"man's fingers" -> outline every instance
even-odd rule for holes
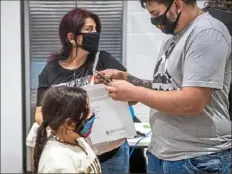
[[[111,69],[107,69],[99,72],[102,76],[103,75],[109,79],[112,79],[114,75],[114,73],[112,73],[116,70]]]
[[[105,88],[109,93],[113,93],[117,91],[116,90],[114,87],[110,86],[106,86]],[[110,83],[109,82],[109,84],[110,84]]]
[[[120,86],[121,82],[120,80],[112,80],[111,82],[106,85],[109,86],[117,88]]]
[[[108,93],[108,96],[115,100],[117,99],[115,93]]]

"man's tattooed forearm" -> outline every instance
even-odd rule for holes
[[[150,80],[146,80],[140,79],[129,74],[127,78],[127,81],[135,85],[136,86],[140,86],[145,87],[151,89],[152,87],[152,81]]]

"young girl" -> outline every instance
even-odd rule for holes
[[[53,87],[47,92],[42,105],[41,111],[43,115],[43,121],[38,130],[37,135],[34,156],[34,172],[37,173],[101,173],[101,167],[95,154],[85,140],[86,137],[91,133],[91,129],[95,118],[95,115],[90,111],[89,107],[87,94],[83,89],[71,87],[60,86],[58,87]],[[47,132],[46,130],[49,126],[51,130],[51,135],[47,136]]]

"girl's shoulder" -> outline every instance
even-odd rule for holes
[[[81,168],[82,158],[75,155],[78,152],[74,151],[72,153],[72,149],[71,149],[67,147],[66,148],[60,143],[52,140],[48,140],[45,146],[40,158],[39,163],[38,173],[63,173],[61,172],[70,173],[79,173],[79,169]]]

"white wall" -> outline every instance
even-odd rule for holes
[[[145,79],[152,79],[153,72],[157,55],[162,43],[167,37],[167,36],[163,34],[150,23],[150,16],[146,10],[142,8],[139,1],[127,1],[127,19],[128,17],[127,24],[127,52],[126,59],[127,57],[126,65],[129,72],[137,77]],[[134,108],[137,116],[143,121],[148,121],[148,116],[149,108],[141,104],[137,104]]]
[[[22,91],[21,82],[21,42],[20,19],[20,1],[1,1],[1,173],[17,173],[22,172],[22,119],[22,102],[21,89]]]
[[[127,21],[126,26],[127,34],[126,65],[129,72],[137,77],[145,79],[152,79],[153,72],[157,55],[162,43],[168,38],[168,36],[159,31],[156,27],[151,24],[150,19],[150,15],[146,10],[142,8],[139,1],[127,1]],[[135,112],[138,117],[143,121],[148,121],[149,108],[141,104],[137,104],[139,105],[134,106]],[[200,0],[198,3],[201,8],[205,2],[204,0]]]

